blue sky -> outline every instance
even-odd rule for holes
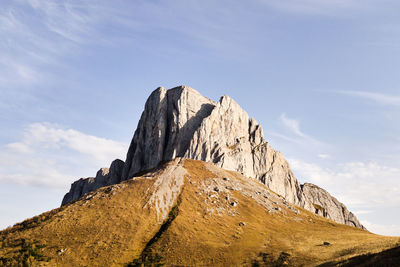
[[[297,178],[302,182],[308,181],[322,186],[347,205],[372,232],[400,236],[400,215],[396,212],[400,207],[400,75],[400,35],[399,2],[392,0],[325,0],[181,1],[134,1],[15,0],[2,3],[0,10],[0,167],[0,229],[27,218],[58,206],[71,183],[81,177],[93,176],[99,168],[108,166],[114,158],[125,159],[127,149],[147,97],[158,86],[169,88],[184,84],[192,87],[211,99],[218,100],[221,95],[229,95],[262,124],[265,138],[287,157]]]

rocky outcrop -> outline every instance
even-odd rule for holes
[[[186,170],[183,165],[181,158],[176,158],[170,162],[156,179],[153,185],[149,190],[153,192],[150,198],[144,206],[144,208],[148,208],[155,207],[157,214],[157,218],[159,222],[163,222],[167,217],[169,212],[175,203],[177,203],[178,198],[182,191],[182,187],[184,183],[184,177],[188,174]]]
[[[138,172],[156,167],[160,162],[174,159],[176,157],[181,157],[185,154],[192,136],[202,122],[205,117],[209,116],[210,112],[215,108],[216,103],[190,88],[184,86],[167,90],[161,87],[155,90],[150,96],[147,101],[136,130],[127,154],[126,163],[123,172],[122,179],[125,180],[132,177]]]
[[[302,207],[315,213],[315,205],[321,205],[326,211],[320,215],[345,224],[350,215],[339,205],[336,209],[331,204],[337,201],[328,194],[323,196],[331,200],[322,202],[312,201],[315,194],[305,194],[303,188],[293,174],[288,163],[280,152],[274,150],[264,138],[262,128],[255,119],[251,118],[234,100],[227,96],[222,96],[219,102],[215,102],[203,96],[194,89],[185,86],[181,86],[168,90],[162,87],[157,88],[150,96],[147,101],[128,151],[125,164],[121,162],[113,172],[112,178],[102,174],[92,178],[78,180],[71,187],[71,191],[64,197],[63,204],[76,199],[88,192],[113,182],[119,182],[133,177],[139,173],[156,167],[162,162],[181,157],[211,162],[220,167],[225,169],[239,172],[245,176],[259,180],[291,203]],[[356,227],[360,225],[357,220]]]
[[[302,184],[302,189],[303,193],[307,199],[307,201],[311,203],[314,210],[314,213],[330,219],[336,222],[356,227],[365,229],[363,225],[359,222],[355,215],[348,210],[343,203],[339,202],[336,198],[332,196],[325,190],[313,184],[309,183]]]
[[[261,126],[242,109],[234,100],[227,96],[223,96],[218,103],[204,97],[192,88],[184,86],[167,90],[160,87],[152,93],[147,101],[136,131],[131,143],[124,168],[122,180],[133,177],[138,172],[156,167],[160,162],[171,160],[177,157],[184,157],[203,161],[212,162],[218,166],[230,170],[237,171],[246,176],[258,179],[292,203],[303,206],[307,205],[302,196],[300,185],[289,168],[288,164],[280,152],[276,152],[264,139]]]
[[[194,133],[184,157],[188,158],[211,162],[224,169],[236,171],[248,177],[252,177],[261,181],[274,191],[286,198],[289,202],[303,206],[305,205],[300,185],[290,169],[288,164],[280,152],[275,151],[264,139],[262,129],[255,119],[249,117],[245,111],[232,99],[224,95],[214,108],[209,116],[205,118],[199,127]]]
[[[70,190],[64,197],[62,201],[62,206],[70,202],[78,199],[87,193],[95,190],[102,187],[115,184],[120,183],[121,179],[122,171],[124,164],[123,160],[116,159],[111,163],[110,168],[102,168],[97,172],[96,177],[82,178],[74,182],[71,186]]]

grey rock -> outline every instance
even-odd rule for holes
[[[157,167],[161,161],[165,161],[172,160],[177,157],[183,157],[188,148],[191,137],[202,122],[205,117],[207,117],[215,106],[215,102],[203,96],[195,90],[185,86],[181,86],[168,90],[162,87],[160,87],[153,92],[147,101],[128,151],[127,157],[122,176],[123,180],[129,179],[139,172],[145,170]]]
[[[227,96],[223,96],[218,103],[206,98],[193,89],[185,86],[181,86],[168,90],[161,87],[154,91],[148,99],[128,151],[127,157],[122,176],[122,181],[134,176],[139,172],[157,167],[160,162],[171,160],[177,157],[182,157],[211,162],[222,168],[240,172],[246,176],[258,179],[268,186],[272,190],[286,198],[290,202],[298,205],[305,206],[305,204],[299,183],[291,171],[287,162],[281,153],[273,149],[264,139],[261,126],[242,109],[234,100]]]
[[[195,90],[186,86],[180,86],[169,90],[160,87],[153,91],[146,102],[145,106],[127,153],[125,164],[121,161],[111,166],[109,171],[101,169],[94,178],[81,179],[72,184],[70,192],[63,199],[63,205],[80,197],[87,193],[103,186],[118,183],[136,176],[140,172],[154,168],[164,161],[168,161],[181,157],[209,162],[225,169],[239,172],[245,176],[259,180],[273,191],[285,198],[288,202],[302,207],[315,213],[317,204],[321,207],[316,213],[340,223],[362,227],[355,216],[351,213],[339,202],[323,189],[315,190],[306,184],[301,186],[291,170],[288,163],[280,152],[274,150],[264,138],[262,128],[255,119],[249,117],[247,113],[230,97],[224,95],[217,103],[203,96]],[[233,190],[231,186],[226,189]]]
[[[61,205],[64,205],[70,202],[78,199],[87,193],[88,193],[102,187],[119,183],[122,180],[120,180],[124,163],[122,160],[116,159],[111,163],[110,168],[103,168],[98,171],[96,177],[82,178],[74,182],[71,186],[70,190],[64,197]]]
[[[255,119],[249,117],[245,111],[232,99],[227,96],[223,96],[212,111],[209,116],[205,118],[199,127],[194,133],[189,145],[188,149],[184,156],[187,158],[211,162],[222,168],[239,172],[246,176],[258,179],[268,186],[272,190],[286,198],[290,202],[298,205],[302,205],[304,201],[302,197],[300,185],[290,169],[288,164],[281,153],[274,150],[264,139],[262,129]]]
[[[365,229],[358,220],[353,213],[350,212],[343,203],[339,202],[336,198],[332,196],[325,190],[313,184],[309,183],[302,184],[302,189],[303,193],[312,206],[309,210],[317,214],[332,220],[339,223],[349,225],[360,228]]]

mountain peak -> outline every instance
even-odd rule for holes
[[[132,178],[142,172],[157,167],[160,163],[180,157],[210,162],[224,169],[238,172],[250,179],[259,180],[269,188],[286,199],[290,203],[297,205],[318,214],[323,207],[324,211],[321,215],[341,223],[363,228],[354,215],[348,212],[343,205],[327,193],[322,193],[323,189],[310,190],[307,185],[302,187],[292,172],[288,163],[280,152],[274,150],[264,138],[262,128],[255,119],[249,117],[236,101],[224,94],[217,103],[203,96],[193,88],[182,85],[168,90],[162,87],[158,88],[150,94],[129,147],[125,163],[121,162],[105,176],[97,175],[95,179],[85,180],[80,180],[72,185],[70,192],[64,197],[63,204],[77,199],[89,191],[94,190],[102,186],[120,182]],[[323,195],[326,201],[318,201],[314,195]]]

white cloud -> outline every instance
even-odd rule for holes
[[[376,224],[366,220],[362,220],[361,222],[370,232],[377,233],[381,235],[396,236],[400,236],[400,225],[390,224],[386,225],[380,224]]]
[[[389,210],[398,209],[400,205],[400,169],[396,167],[387,166],[373,162],[349,162],[335,165],[331,168],[323,167],[319,165],[292,158],[288,160],[293,171],[297,178],[304,182],[311,182],[325,189],[342,202],[359,217],[366,218],[373,223],[375,219],[374,213],[378,213],[382,210]],[[372,231],[381,234],[386,233],[380,229],[375,231],[375,228],[371,228]],[[387,214],[389,221],[394,219],[389,217],[394,214]],[[400,231],[396,231],[397,235],[400,235]],[[395,215],[399,221],[400,216]],[[400,225],[395,227],[400,230]]]
[[[6,145],[5,144],[5,148],[7,148],[11,151],[13,151],[17,153],[24,154],[33,154],[33,150],[27,145],[23,143],[19,142],[15,142],[17,143],[10,143]]]
[[[111,140],[85,134],[72,129],[66,129],[57,125],[46,123],[35,123],[30,125],[25,131],[20,141],[7,144],[0,149],[0,161],[3,163],[0,167],[0,180],[21,184],[28,184],[52,187],[65,187],[85,173],[92,176],[95,175],[96,170],[102,167],[108,167],[112,160],[116,158],[124,158],[127,147],[125,144]]]
[[[300,121],[292,118],[289,118],[284,112],[279,118],[279,120],[285,128],[289,131],[292,136],[288,136],[278,133],[269,133],[272,135],[287,141],[308,147],[314,147],[312,148],[322,149],[327,147],[327,145],[316,139],[304,133],[301,129],[300,125]]]
[[[30,125],[24,135],[23,144],[30,146],[40,146],[48,148],[55,148],[60,149],[64,147],[89,156],[93,158],[99,164],[106,162],[112,155],[121,155],[126,149],[125,144],[111,140],[84,134],[78,131],[71,129],[64,129],[60,126],[48,123],[35,123]]]
[[[300,144],[302,144],[301,140],[300,140],[297,138],[290,137],[276,132],[269,132],[265,135],[271,137],[278,137],[278,138],[283,140],[286,141],[293,143]]]
[[[366,99],[371,100],[375,102],[380,104],[387,105],[400,106],[400,96],[395,95],[391,95],[379,93],[363,91],[337,91],[337,93]]]
[[[334,175],[334,172],[328,169],[325,169],[316,164],[312,163],[308,163],[301,160],[290,158],[288,158],[290,165],[294,172],[297,177],[303,181],[311,182],[320,185],[324,184],[329,183]]]
[[[331,155],[327,154],[318,154],[318,156],[317,154],[318,158],[325,159],[331,159]]]
[[[300,129],[300,122],[297,120],[290,118],[287,117],[285,113],[282,113],[280,117],[280,121],[289,129],[294,133],[299,136],[301,137],[305,137],[306,136]]]
[[[375,162],[351,162],[334,165],[334,169],[330,168],[322,167],[318,164],[305,162],[297,159],[288,159],[297,177],[301,178],[301,180],[311,182],[331,190],[345,202],[352,205],[360,204],[368,206],[377,206],[378,204],[391,205],[400,205],[400,196],[399,192],[400,188],[400,169],[398,168],[382,165]]]

